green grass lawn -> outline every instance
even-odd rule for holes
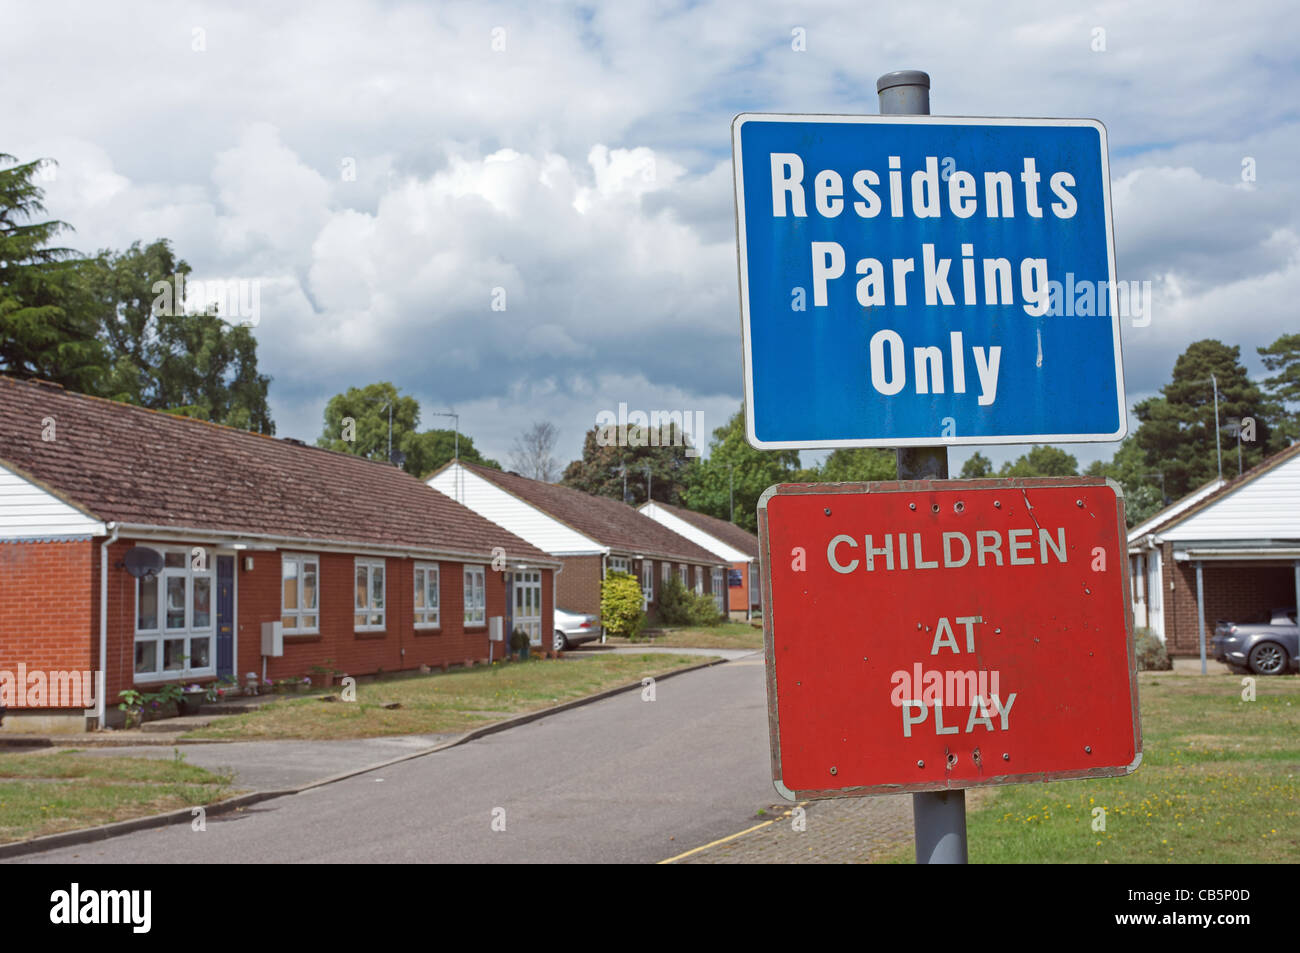
[[[313,696],[278,699],[255,712],[216,719],[210,726],[185,735],[191,738],[257,740],[289,738],[318,739],[356,738],[400,734],[456,733],[653,676],[702,661],[697,657],[646,653],[642,655],[606,655],[570,660],[528,660],[427,675],[405,674],[360,682],[356,687],[356,702],[322,702],[320,692]],[[395,702],[401,707],[386,710],[383,704]],[[341,690],[336,687],[328,692],[338,697]]]
[[[1143,730],[1143,762],[1134,774],[1121,778],[1001,786],[968,815],[969,858],[972,863],[1295,863],[1300,860],[1300,679],[1288,677],[1257,678],[1255,702],[1242,700],[1242,676],[1140,674],[1140,699]],[[1094,808],[1104,808],[1105,831],[1094,830]],[[912,862],[910,846],[891,860]]]
[[[0,843],[93,826],[186,807],[207,804],[235,793],[230,787],[230,778],[186,763],[180,755],[174,760],[89,756],[75,750],[48,750],[34,754],[0,754]]]
[[[633,645],[646,644],[676,648],[696,648],[763,649],[763,630],[742,622],[726,622],[715,626],[689,627],[664,627],[663,634],[643,637],[636,643],[620,638],[610,638],[610,644]]]

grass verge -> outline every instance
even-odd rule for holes
[[[459,733],[516,715],[540,709],[700,662],[698,657],[650,654],[638,655],[607,655],[571,660],[529,660],[426,675],[407,673],[358,683],[355,702],[323,702],[320,695],[274,701],[255,712],[224,717],[185,736],[191,738],[255,740],[278,739],[346,739],[388,735]],[[335,687],[331,693],[338,698],[341,690]],[[400,708],[385,708],[395,702]]]
[[[663,630],[663,634],[643,637],[637,643],[621,638],[610,638],[609,643],[621,645],[649,645],[676,648],[716,648],[761,650],[763,646],[763,631],[746,623],[726,622],[716,626],[702,627],[668,627]]]
[[[173,761],[138,758],[90,756],[68,749],[30,754],[0,754],[0,843],[4,843],[206,804],[233,795],[230,775],[217,774],[184,762],[181,753]]]
[[[1300,860],[1300,678],[1256,678],[1256,701],[1243,700],[1243,677],[1141,673],[1140,698],[1144,740],[1143,762],[1134,774],[1121,778],[1001,786],[980,808],[968,812],[969,855],[971,863],[1295,863]],[[910,847],[889,859],[910,863]]]

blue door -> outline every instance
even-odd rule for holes
[[[220,555],[217,560],[217,676],[234,676],[234,556]]]

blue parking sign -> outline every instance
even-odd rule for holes
[[[1116,281],[1105,126],[1096,120],[740,114],[732,126],[748,440],[760,449],[1098,441],[1119,440],[1127,431],[1119,323],[1127,297]]]

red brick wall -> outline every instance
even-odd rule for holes
[[[1240,620],[1250,619],[1275,607],[1294,606],[1296,598],[1293,565],[1288,562],[1220,562],[1208,561],[1203,564],[1203,575],[1207,652],[1216,621],[1221,619]],[[1171,655],[1199,656],[1199,630],[1195,562],[1176,562],[1172,557],[1172,544],[1166,543],[1163,551],[1166,644]],[[1171,579],[1175,585],[1172,592],[1168,589]]]
[[[602,559],[601,555],[568,557],[564,559],[564,568],[558,577],[556,585],[556,597],[559,607],[571,612],[580,613],[599,614]]]
[[[97,547],[89,540],[57,542],[41,541],[0,544],[0,669],[17,675],[20,662],[30,671],[87,671],[97,668]]]

